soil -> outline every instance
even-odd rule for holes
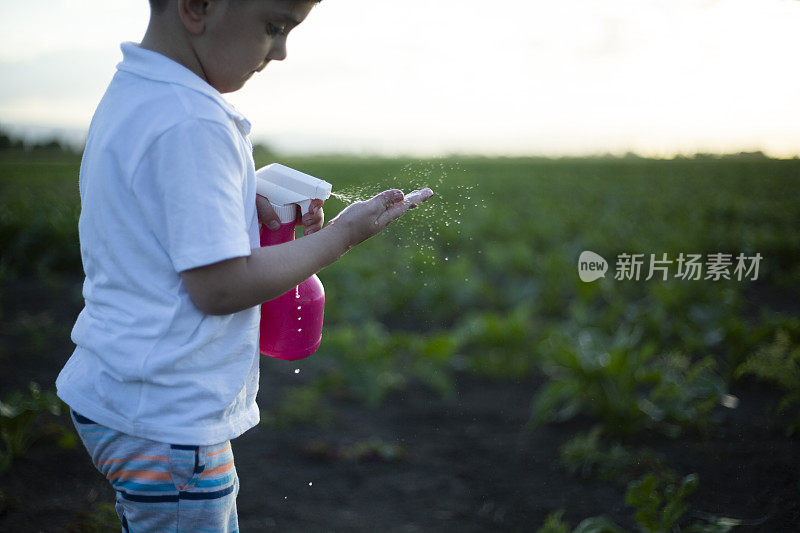
[[[241,531],[368,531],[429,532],[535,531],[551,511],[565,509],[564,519],[574,527],[583,518],[604,514],[626,529],[635,530],[631,509],[624,504],[625,483],[583,478],[567,473],[558,460],[558,447],[572,436],[591,427],[590,421],[580,420],[528,432],[524,428],[539,379],[500,382],[459,373],[455,400],[446,401],[418,385],[390,396],[380,408],[370,408],[342,397],[329,400],[338,415],[331,427],[296,426],[280,429],[259,425],[232,442],[241,487],[237,503]],[[686,435],[674,440],[648,435],[643,442],[663,455],[670,467],[680,474],[698,473],[700,489],[689,499],[691,518],[713,515],[744,520],[738,531],[796,531],[800,520],[800,441],[786,435],[781,424],[766,413],[779,397],[775,391],[751,381],[731,392],[741,400],[737,409],[719,409],[713,431],[707,435]],[[41,439],[0,478],[0,531],[43,532],[78,531],[100,503],[113,503],[115,493],[91,463],[83,448],[61,449],[50,439]],[[5,328],[0,346],[0,398],[34,380],[48,390],[72,349],[67,338],[36,358]],[[72,324],[80,308],[79,281],[67,279],[60,292],[31,279],[3,289],[3,325],[22,311],[34,317],[46,313],[54,323]],[[264,411],[276,406],[284,387],[300,384],[311,376],[293,373],[300,365],[265,358],[262,365],[259,404]],[[352,459],[345,452],[355,444],[374,437],[400,446],[393,459],[368,453]]]

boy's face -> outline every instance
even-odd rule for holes
[[[208,9],[204,31],[195,39],[195,52],[209,84],[222,93],[232,92],[240,89],[253,74],[260,71],[272,60],[283,60],[286,56],[286,41],[288,32],[303,21],[316,3],[311,1],[273,0],[216,0],[213,9]]]

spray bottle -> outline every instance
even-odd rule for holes
[[[286,293],[261,305],[260,351],[263,355],[286,360],[297,360],[313,354],[320,346],[324,308],[324,288],[315,274]],[[260,230],[261,246],[275,245],[294,240],[298,205],[301,215],[308,213],[312,199],[326,200],[331,194],[331,184],[277,163],[263,167],[256,172],[258,194],[267,198],[281,223],[280,228],[274,231],[262,226]]]

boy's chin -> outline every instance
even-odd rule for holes
[[[252,73],[243,79],[238,81],[231,82],[223,86],[214,86],[218,91],[223,94],[237,91],[243,87],[246,83],[252,76]]]

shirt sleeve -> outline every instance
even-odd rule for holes
[[[133,177],[132,188],[151,230],[164,249],[177,272],[210,264],[235,257],[247,256],[251,253],[247,225],[245,221],[244,186],[246,171],[237,140],[232,131],[224,125],[216,122],[197,119],[176,124],[157,138],[143,157]]]

